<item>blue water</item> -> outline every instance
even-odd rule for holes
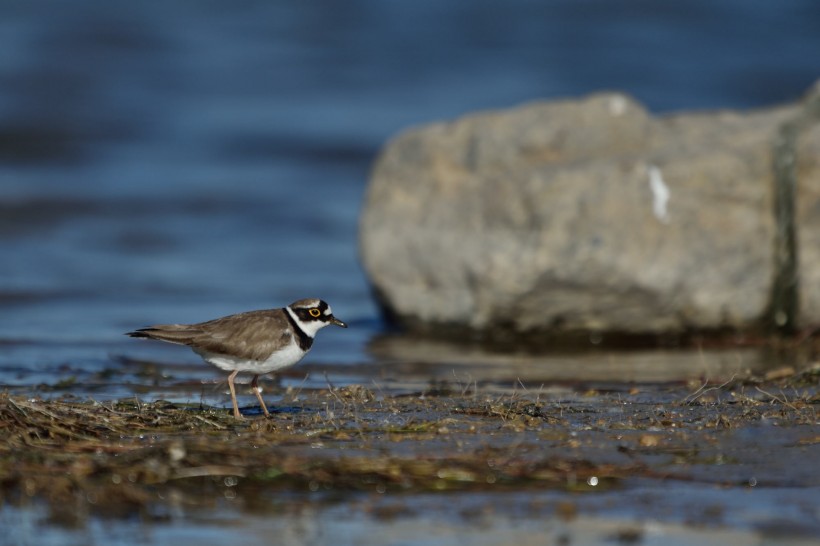
[[[193,322],[244,310],[279,306],[308,295],[325,298],[354,329],[323,333],[310,358],[315,362],[340,363],[367,361],[366,341],[382,327],[357,258],[357,219],[371,163],[384,141],[408,126],[532,100],[581,95],[607,88],[631,93],[655,112],[697,108],[752,108],[797,99],[820,74],[820,3],[811,0],[780,3],[747,0],[670,2],[589,0],[482,2],[325,1],[307,2],[64,2],[4,2],[0,24],[0,385],[48,384],[110,366],[113,356],[183,358],[124,338],[121,332],[155,322]]]
[[[300,297],[323,296],[354,329],[325,332],[310,357],[315,362],[341,363],[367,361],[366,341],[381,328],[379,317],[357,259],[357,219],[371,163],[385,140],[408,126],[527,101],[616,89],[632,94],[656,112],[697,108],[750,108],[797,99],[820,74],[820,3],[811,0],[780,3],[747,0],[670,2],[589,0],[482,2],[401,1],[231,2],[47,2],[4,2],[0,26],[0,385],[48,384],[110,366],[113,356],[187,358],[123,338],[121,332],[155,322],[194,322],[248,309],[278,307]]]

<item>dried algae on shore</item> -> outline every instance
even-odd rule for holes
[[[820,456],[820,438],[817,434],[818,370],[762,382],[737,381],[685,390],[680,386],[641,388],[625,386],[583,391],[566,401],[523,390],[491,396],[440,385],[424,393],[391,395],[358,386],[311,391],[295,406],[280,407],[268,420],[260,416],[237,421],[223,409],[131,400],[108,403],[67,399],[39,400],[0,395],[0,493],[4,503],[18,504],[33,499],[46,503],[61,521],[89,513],[115,516],[138,512],[152,513],[169,502],[208,507],[228,491],[251,505],[258,496],[290,492],[394,491],[407,493],[474,490],[478,492],[542,489],[576,492],[624,487],[636,479],[695,482],[729,487],[757,485],[820,486],[820,479],[802,463]]]

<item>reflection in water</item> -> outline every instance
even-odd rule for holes
[[[678,349],[674,350],[630,350],[608,351],[598,350],[552,353],[548,351],[536,354],[521,351],[516,353],[494,351],[474,344],[465,344],[420,338],[409,335],[387,335],[374,338],[367,347],[374,359],[387,361],[405,373],[438,376],[456,371],[469,374],[478,381],[496,381],[521,379],[524,383],[535,384],[553,382],[621,382],[654,383],[677,382],[697,379],[724,381],[734,377],[739,378],[758,373],[775,365],[771,356],[761,349],[749,348],[714,350]]]
[[[696,544],[756,544],[772,540],[781,545],[811,545],[814,528],[803,523],[800,507],[813,505],[813,498],[807,492],[772,489],[747,495],[738,503],[737,492],[713,489],[706,499],[698,488],[684,485],[676,487],[674,496],[665,488],[644,490],[639,498],[627,491],[577,496],[569,503],[553,493],[501,494],[395,495],[356,495],[328,502],[325,495],[296,495],[247,510],[240,498],[218,500],[219,510],[203,512],[171,511],[148,526],[142,520],[94,520],[73,529],[53,526],[46,521],[44,512],[36,507],[0,509],[0,525],[6,531],[3,544],[50,546],[75,544],[116,546],[136,543],[148,546],[194,544],[201,546],[223,546],[230,544],[354,544],[363,546],[393,544],[428,544],[434,546],[516,544],[521,546],[549,544],[583,544],[604,546],[623,542],[662,546]],[[759,515],[779,513],[786,519],[766,525],[767,517],[745,515],[748,507]],[[619,505],[618,515],[604,516],[579,515],[609,510],[612,505]],[[720,525],[711,513],[721,505],[720,520],[738,523],[734,528]],[[705,523],[696,527],[685,523],[694,519]]]

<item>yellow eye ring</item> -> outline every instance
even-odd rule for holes
[[[313,317],[319,317],[321,313],[319,309],[317,308],[313,308],[309,310],[309,314]]]

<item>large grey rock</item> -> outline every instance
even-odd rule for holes
[[[610,331],[642,333],[755,327],[768,313],[775,274],[772,166],[773,139],[778,127],[796,113],[793,106],[743,114],[727,112],[652,118],[640,104],[621,94],[599,94],[581,100],[530,104],[507,111],[482,113],[449,123],[438,123],[407,131],[390,142],[374,166],[361,219],[360,241],[363,265],[385,311],[406,326],[424,329],[442,325],[518,331]]]
[[[820,325],[820,83],[815,88],[794,120],[787,128],[794,131],[794,155],[783,159],[788,166],[790,160],[794,164],[795,192],[795,226],[798,269],[797,278],[799,289],[798,307],[799,327],[815,327]]]

